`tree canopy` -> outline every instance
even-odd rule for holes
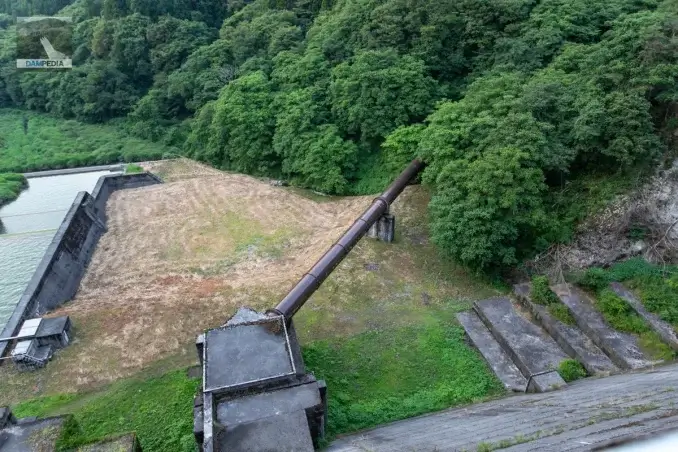
[[[57,2],[0,2],[0,107],[25,108],[92,123],[113,121],[138,136],[183,149],[185,154],[220,168],[264,176],[285,177],[296,185],[335,194],[359,194],[377,191],[413,157],[422,158],[428,165],[422,181],[431,187],[430,222],[433,239],[442,251],[471,268],[485,269],[512,265],[553,243],[567,240],[586,209],[575,207],[593,196],[584,191],[568,197],[579,179],[645,172],[675,154],[678,89],[678,4],[670,0],[365,0],[196,0],[64,0]],[[16,50],[10,44],[17,14],[58,14],[74,16],[73,71],[30,73],[11,70]]]

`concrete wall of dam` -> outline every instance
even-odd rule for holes
[[[54,309],[74,297],[100,237],[106,230],[106,203],[113,192],[120,189],[135,188],[162,183],[160,179],[148,172],[128,175],[116,174],[101,176],[91,194],[81,191],[76,197],[25,290],[12,315],[4,327],[0,337],[11,337],[17,334],[24,320],[47,312]],[[0,342],[0,356],[4,356],[8,346],[8,342]]]

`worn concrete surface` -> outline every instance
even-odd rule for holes
[[[527,384],[527,380],[494,338],[475,312],[471,311],[468,311],[457,314],[457,319],[465,330],[472,343],[476,347],[492,369],[495,374],[502,382],[508,390],[519,392],[525,392]]]
[[[572,383],[562,390],[543,394],[518,395],[494,401],[405,420],[338,439],[328,448],[328,452],[390,452],[477,451],[479,445],[502,446],[513,452],[533,451],[558,452],[569,450],[580,451],[591,450],[594,446],[631,434],[678,428],[678,364],[656,369],[601,378],[591,378]]]
[[[205,333],[205,350],[204,354],[205,370],[204,391],[210,391],[224,387],[248,386],[268,380],[282,378],[295,374],[287,334],[280,318],[269,318],[266,323],[252,324],[243,324],[223,327],[211,330]]]
[[[24,177],[29,178],[47,177],[59,175],[76,174],[80,173],[93,172],[105,171],[107,170],[112,172],[117,171],[124,171],[124,165],[120,164],[116,164],[114,165],[106,165],[83,167],[62,169],[56,170],[51,170],[35,172],[23,173]]]
[[[219,451],[228,452],[313,452],[314,448],[310,433],[305,410],[299,410],[285,415],[265,418],[249,423],[239,424],[223,431],[218,440]]]
[[[605,353],[592,342],[578,327],[564,324],[550,314],[546,307],[532,302],[529,295],[531,286],[527,283],[514,286],[514,291],[520,301],[532,314],[536,320],[554,339],[567,354],[581,363],[590,375],[597,375],[604,376],[620,371]]]
[[[560,363],[569,357],[560,348],[553,339],[537,326],[524,318],[515,310],[510,300],[506,298],[494,298],[474,303],[474,309],[486,325],[526,378],[537,373],[557,369]],[[566,383],[562,380],[559,382],[549,378],[547,387],[553,389]]]
[[[627,289],[620,283],[614,282],[610,284],[610,289],[627,302],[650,326],[660,337],[662,341],[675,350],[678,350],[678,337],[673,327],[666,322],[662,320],[656,315],[646,310],[641,301],[636,298],[634,294]]]
[[[219,403],[217,409],[217,420],[220,424],[229,428],[235,425],[248,422],[276,415],[282,415],[300,410],[310,409],[321,404],[319,389],[316,382],[307,384],[238,398]]]
[[[66,417],[55,417],[14,425],[9,425],[0,431],[0,452],[50,452],[56,450],[55,445],[61,433]]]
[[[654,364],[645,357],[638,345],[637,338],[629,334],[619,332],[610,327],[605,321],[601,313],[596,310],[591,301],[583,292],[568,284],[559,284],[552,288],[562,301],[569,309],[578,325],[597,346],[603,350],[618,367],[625,369],[638,369],[650,366]]]

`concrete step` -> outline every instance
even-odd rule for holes
[[[527,384],[527,380],[505,352],[475,312],[471,311],[466,311],[456,315],[459,322],[465,330],[471,341],[485,359],[496,375],[508,390],[519,392],[525,392]]]
[[[633,335],[619,332],[608,325],[599,311],[595,309],[591,300],[580,290],[568,284],[559,284],[552,288],[563,302],[569,309],[580,329],[601,349],[606,353],[617,366],[623,369],[638,369],[648,367],[654,364],[642,352],[639,347],[637,338]]]
[[[649,325],[660,337],[662,341],[678,352],[678,337],[675,331],[671,325],[661,319],[656,315],[648,311],[644,306],[641,301],[636,298],[634,294],[619,283],[614,282],[610,284],[610,289],[627,302]]]
[[[474,310],[523,374],[528,380],[527,392],[543,392],[559,388],[567,385],[557,372],[560,363],[569,358],[552,339],[538,327],[523,317],[516,311],[508,298],[494,298],[473,303]]]
[[[514,285],[514,292],[522,305],[531,312],[533,316],[569,356],[581,363],[590,375],[606,376],[619,371],[617,367],[603,351],[599,348],[577,327],[563,323],[551,315],[546,307],[532,302],[530,298],[530,283]]]

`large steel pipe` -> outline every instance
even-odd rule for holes
[[[408,184],[424,167],[424,163],[415,159],[382,194],[374,200],[372,204],[313,266],[270,313],[283,316],[290,320],[348,253],[379,218],[388,211],[389,206],[405,188]]]

